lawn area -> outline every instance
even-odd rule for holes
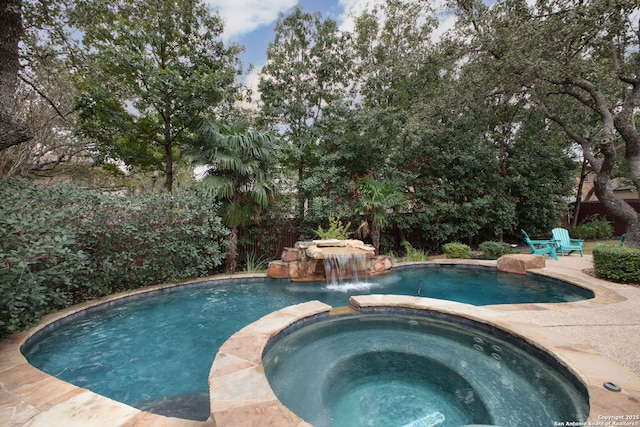
[[[592,249],[598,245],[603,244],[617,246],[619,245],[620,241],[619,239],[614,239],[610,240],[588,240],[584,241],[583,245],[583,249],[585,254],[592,254]]]
[[[583,244],[583,248],[584,254],[592,254],[592,249],[598,245],[604,244],[609,245],[618,246],[620,241],[619,239],[608,239],[606,240],[585,240]],[[527,246],[518,246],[517,251],[521,253],[526,253],[524,254],[531,252]]]

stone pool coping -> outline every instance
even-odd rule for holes
[[[220,349],[210,373],[212,419],[200,422],[162,416],[144,412],[57,379],[29,365],[20,352],[20,346],[31,336],[51,323],[94,306],[141,294],[150,290],[155,291],[179,286],[172,284],[112,296],[89,303],[78,305],[46,317],[40,325],[28,331],[12,335],[8,341],[0,343],[0,424],[11,426],[168,426],[309,426],[276,400],[264,376],[260,356],[269,336],[305,317],[328,314],[335,315],[353,312],[353,308],[332,308],[320,302],[309,302],[272,313],[234,334]],[[401,305],[427,306],[456,314],[466,314],[476,320],[491,323],[546,349],[564,363],[589,386],[591,405],[591,419],[598,422],[598,416],[637,415],[640,411],[640,328],[640,289],[596,279],[583,272],[592,265],[592,258],[569,256],[556,261],[548,260],[545,268],[532,272],[558,278],[592,289],[596,295],[593,299],[567,303],[502,305],[478,307],[448,301],[411,297],[373,295],[352,298],[354,307]],[[436,260],[426,264],[458,264],[495,267],[495,261],[480,261]],[[241,280],[265,275],[221,275],[195,282],[232,279]],[[624,389],[619,393],[607,392],[601,385],[606,381],[614,382]]]

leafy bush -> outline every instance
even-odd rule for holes
[[[334,217],[329,217],[329,228],[325,231],[320,224],[315,232],[315,234],[321,239],[333,239],[344,240],[349,239],[351,233],[350,228],[352,223],[343,224],[342,221]]]
[[[471,256],[471,249],[468,245],[456,242],[448,243],[443,245],[444,252],[447,258],[464,259],[469,259]]]
[[[640,250],[608,245],[598,245],[593,249],[594,267],[596,275],[599,277],[617,282],[628,283],[640,283]]]
[[[613,236],[613,228],[610,222],[606,219],[597,215],[587,218],[578,226],[569,228],[569,233],[573,238],[582,239],[606,239]]]
[[[514,251],[508,244],[499,242],[488,241],[480,244],[479,249],[483,252],[482,259],[490,259],[492,260],[497,259],[504,255],[514,253]]]
[[[177,190],[170,194],[166,193],[129,197],[119,197],[101,195],[97,197],[98,205],[94,204],[89,212],[90,218],[79,231],[83,249],[91,255],[92,269],[101,273],[97,281],[100,293],[109,293],[166,281],[177,280],[202,276],[214,271],[221,262],[222,236],[228,234],[216,214],[216,205],[211,198],[200,194]]]
[[[0,190],[0,196],[3,201],[0,207],[0,296],[0,336],[34,325],[44,314],[67,305],[69,301],[68,293],[90,279],[88,269],[89,263],[88,254],[81,250],[74,225],[69,223],[66,212],[58,208],[65,192],[51,190],[45,191],[38,190],[25,180],[4,181]]]
[[[127,197],[80,190],[70,186],[62,186],[40,189],[25,179],[3,181],[0,192],[3,202],[0,209],[0,336],[31,326],[45,314],[76,302],[122,290],[173,280],[179,280],[211,274],[221,263],[223,238],[228,233],[215,213],[216,206],[211,198],[186,191],[134,197]]]

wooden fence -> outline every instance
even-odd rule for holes
[[[586,202],[582,202],[580,206],[580,210],[578,214],[578,219],[577,224],[579,224],[593,216],[598,215],[606,219],[611,223],[614,230],[614,236],[620,236],[626,232],[626,227],[622,222],[606,211],[606,210],[602,203],[598,201],[590,201]],[[626,202],[630,204],[637,212],[640,212],[640,200],[627,199]]]
[[[298,240],[299,236],[298,227],[298,222],[292,220],[281,222],[266,221],[246,228],[242,230],[239,235],[239,245],[240,253],[248,254],[252,253],[261,255],[270,259],[268,260],[279,259],[285,247],[293,247]]]

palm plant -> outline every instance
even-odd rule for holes
[[[201,124],[198,131],[198,149],[189,152],[196,163],[206,164],[208,168],[205,177],[200,184],[205,190],[215,194],[221,202],[221,214],[224,224],[230,229],[229,240],[226,249],[226,270],[231,273],[235,272],[238,256],[238,228],[259,220],[261,213],[277,193],[277,186],[270,173],[278,157],[278,150],[275,144],[275,138],[271,132],[251,130],[246,122],[237,122],[231,125],[219,125],[209,118]]]
[[[361,213],[364,219],[358,229],[359,234],[363,237],[371,235],[373,245],[377,254],[379,254],[380,238],[382,229],[389,223],[393,210],[401,205],[405,198],[405,196],[398,185],[388,181],[378,180],[369,178],[364,180],[360,194],[359,199],[361,206]]]

